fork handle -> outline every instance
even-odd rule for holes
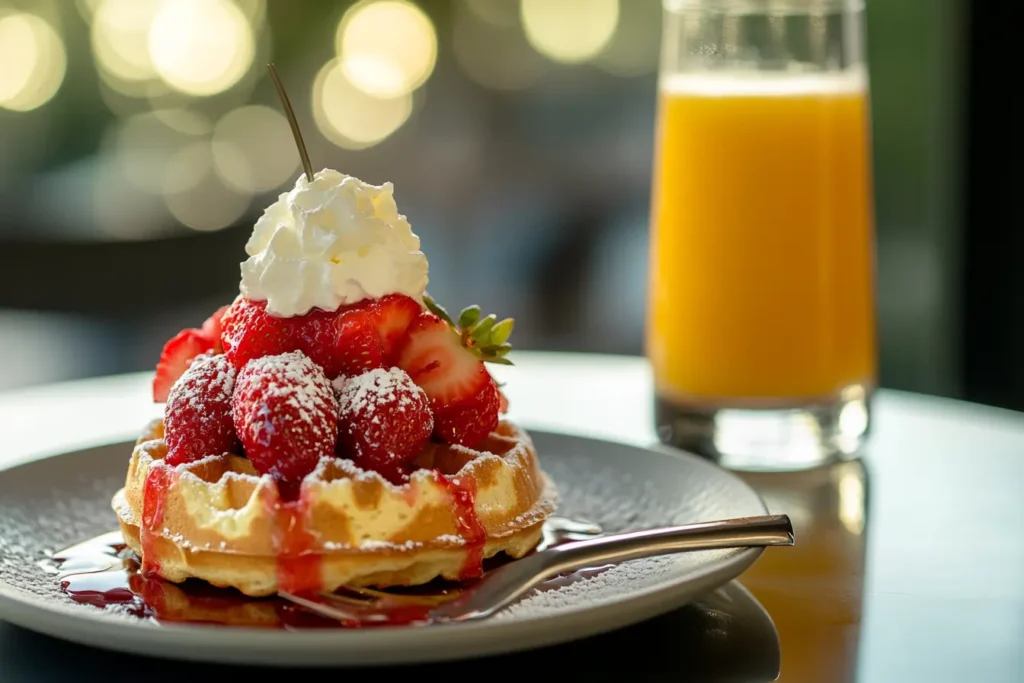
[[[580,569],[590,566],[623,562],[635,559],[666,555],[686,551],[750,547],[787,546],[794,544],[794,533],[790,519],[785,515],[767,515],[620,533],[568,543],[552,548],[543,573],[550,576]]]

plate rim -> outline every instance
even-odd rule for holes
[[[745,572],[763,553],[764,548],[746,548],[694,570],[687,579],[666,587],[653,587],[594,606],[582,606],[534,618],[432,626],[427,629],[400,627],[342,630],[279,631],[248,627],[233,627],[229,631],[212,624],[159,625],[90,615],[82,605],[43,602],[0,580],[0,621],[59,639],[108,650],[187,661],[272,666],[376,666],[449,661],[509,653],[583,639],[650,619],[678,608],[695,595],[722,586]],[[635,443],[547,429],[526,429],[529,434],[541,438],[570,439],[639,451],[683,461],[714,476],[730,479],[761,509],[756,514],[769,513],[763,498],[745,480],[697,455],[658,444],[642,446]],[[0,469],[0,475],[87,451],[134,443],[130,441],[101,444],[24,461]],[[439,646],[448,641],[458,641],[458,648]],[[70,626],[54,627],[55,619],[65,620]],[[224,638],[233,641],[225,647]]]

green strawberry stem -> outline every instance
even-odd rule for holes
[[[513,347],[507,341],[514,327],[514,321],[511,317],[499,321],[493,313],[481,318],[481,308],[475,305],[462,309],[456,323],[448,312],[428,295],[424,293],[424,302],[429,311],[448,324],[459,337],[463,346],[469,350],[481,361],[504,365],[513,365],[506,357]]]

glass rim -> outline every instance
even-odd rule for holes
[[[748,14],[790,14],[803,15],[833,11],[857,12],[865,10],[865,0],[662,0],[663,10],[675,13],[691,10],[718,11],[737,15]]]

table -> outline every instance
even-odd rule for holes
[[[771,510],[791,515],[798,533],[795,548],[771,549],[739,580],[775,620],[782,664],[757,648],[741,623],[747,618],[728,611],[744,599],[743,588],[733,584],[702,604],[632,628],[590,640],[508,658],[510,665],[534,669],[564,662],[608,676],[610,662],[651,674],[643,680],[724,680],[724,668],[745,660],[749,666],[732,669],[733,680],[771,680],[773,666],[782,669],[779,680],[811,683],[945,681],[1024,682],[1024,463],[1024,415],[967,403],[884,390],[876,397],[874,434],[862,459],[802,473],[742,475],[763,494]],[[515,367],[495,369],[510,399],[512,417],[531,427],[602,437],[639,445],[653,443],[651,380],[646,362],[641,358],[518,352]],[[156,409],[149,397],[148,372],[39,387],[0,394],[0,466],[74,448],[131,438]],[[103,680],[110,681],[114,659],[109,654],[66,644],[0,623],[0,680],[7,682],[69,680],[69,672],[104,668]],[[150,662],[134,657],[128,669],[134,678]],[[715,633],[728,631],[728,649]],[[161,671],[172,672],[175,665],[160,663]]]

